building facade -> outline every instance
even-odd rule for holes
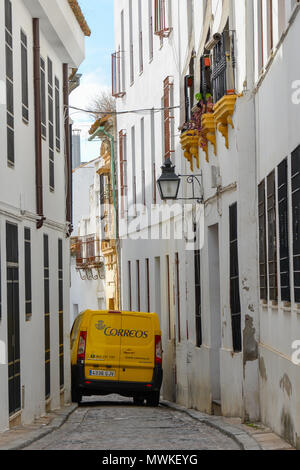
[[[0,115],[0,134],[1,148],[0,171],[1,186],[0,197],[1,293],[0,337],[2,355],[0,370],[0,432],[17,422],[29,423],[49,410],[59,408],[60,404],[70,400],[69,316],[69,238],[72,228],[70,170],[70,130],[68,116],[69,77],[84,59],[84,34],[91,34],[76,1],[13,0],[2,0],[0,10],[0,26],[2,37],[0,52],[0,78],[1,92]]]
[[[112,92],[117,101],[117,138],[119,179],[122,309],[155,311],[159,314],[163,331],[164,375],[163,394],[165,398],[205,412],[241,417],[245,421],[262,421],[295,445],[299,446],[298,366],[293,359],[293,345],[300,337],[298,307],[299,206],[298,202],[299,142],[298,132],[299,89],[297,66],[293,59],[295,38],[299,31],[299,2],[275,0],[224,1],[162,0],[150,1],[125,0],[115,2],[115,51],[112,56],[113,71]],[[196,175],[201,183],[201,193],[192,195],[189,180],[183,176],[176,205],[161,201],[156,182],[161,173],[160,166],[170,157],[178,175]],[[193,196],[203,202],[179,201]]]
[[[114,310],[119,308],[119,279],[117,214],[118,208],[116,192],[114,118],[106,116],[95,121],[90,130],[90,141],[99,142],[99,157],[89,163],[83,164],[73,171],[73,185],[74,231],[71,244],[71,302],[72,306],[71,325],[79,313],[87,309],[102,310]]]

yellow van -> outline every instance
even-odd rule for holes
[[[158,406],[163,375],[162,368],[162,350],[161,333],[158,316],[154,313],[125,312],[115,311],[95,311],[87,310],[79,315],[74,322],[71,333],[71,362],[72,384],[72,401],[80,403],[82,396],[117,394],[128,397],[132,397],[135,404],[140,405],[146,400],[148,406]]]

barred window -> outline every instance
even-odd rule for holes
[[[290,291],[290,272],[289,249],[289,229],[288,206],[288,173],[287,158],[280,163],[278,167],[278,197],[279,219],[279,236],[280,258],[280,273],[281,295],[281,300],[290,302],[291,298]]]
[[[294,282],[294,295],[296,303],[300,303],[300,225],[300,159],[300,145],[292,154],[292,203],[293,225],[293,260]]]
[[[276,219],[276,205],[275,182],[275,171],[273,170],[267,178],[267,206],[268,234],[268,258],[269,280],[269,299],[274,301],[278,300],[277,272],[277,250]]]

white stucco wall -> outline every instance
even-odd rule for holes
[[[66,236],[65,209],[65,167],[64,144],[63,81],[62,73],[63,61],[69,62],[71,66],[79,66],[84,56],[84,36],[67,2],[47,2],[47,8],[42,11],[41,6],[43,2],[27,0],[21,1],[12,0],[13,36],[15,158],[14,168],[7,167],[6,134],[6,104],[0,101],[0,139],[1,143],[0,174],[0,232],[2,316],[0,322],[0,340],[7,346],[7,299],[6,276],[6,221],[18,225],[20,349],[22,410],[20,414],[22,423],[27,424],[44,414],[46,409],[45,396],[45,355],[43,235],[47,234],[49,238],[50,308],[51,399],[47,405],[49,409],[59,409],[62,400],[70,402],[70,376],[69,325],[70,303],[69,296],[70,274],[69,266],[70,252],[69,240]],[[53,74],[60,80],[60,118],[61,152],[55,152],[55,190],[52,194],[49,189],[49,151],[48,140],[42,142],[43,185],[44,212],[46,219],[42,228],[37,231],[35,171],[34,104],[33,83],[33,58],[32,17],[38,17],[41,12],[41,55],[46,61],[48,56],[53,61]],[[59,321],[58,278],[58,239],[63,240],[64,360],[64,394],[61,395],[59,380]],[[21,93],[21,62],[20,31],[21,27],[27,36],[28,64],[29,121],[26,125],[22,120]],[[24,227],[31,229],[31,271],[32,293],[32,317],[26,322],[25,315]],[[8,365],[0,365],[0,432],[9,428],[8,403]],[[0,50],[0,84],[5,86],[5,46],[2,40]],[[4,8],[0,8],[0,28],[4,35]],[[68,35],[65,45],[63,35],[52,36],[54,29]],[[67,30],[72,24],[73,32]],[[55,11],[60,12],[55,18]]]

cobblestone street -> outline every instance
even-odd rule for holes
[[[131,400],[114,396],[100,398],[94,397],[85,399],[59,430],[55,431],[26,448],[32,450],[162,450],[239,450],[238,444],[220,432],[202,423],[183,413],[161,406],[154,408],[143,406],[134,406]]]

